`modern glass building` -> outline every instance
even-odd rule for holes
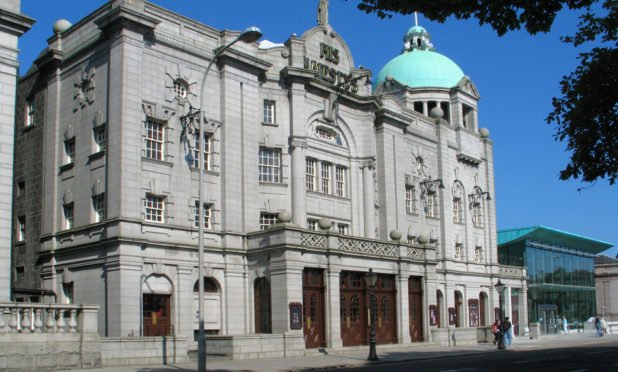
[[[612,244],[539,225],[529,227],[498,231],[499,264],[527,267],[528,299],[528,315],[530,323],[540,322],[542,333],[554,333],[559,330],[562,316],[566,316],[569,323],[586,321],[589,317],[597,315],[596,308],[594,272],[594,255],[612,247]]]

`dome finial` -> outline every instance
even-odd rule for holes
[[[412,51],[416,49],[423,50],[434,51],[435,49],[431,41],[431,35],[422,27],[418,25],[417,13],[415,11],[415,26],[411,27],[408,31],[404,37],[404,47],[403,51],[406,52]]]

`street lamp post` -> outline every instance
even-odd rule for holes
[[[198,282],[199,294],[198,299],[199,303],[198,308],[199,323],[198,344],[198,372],[206,372],[206,342],[204,330],[204,251],[204,243],[203,236],[204,232],[203,203],[204,198],[203,193],[203,184],[205,157],[202,147],[205,147],[204,138],[203,123],[206,118],[203,111],[204,105],[204,89],[208,73],[216,59],[226,50],[237,42],[242,41],[246,43],[251,43],[257,41],[262,35],[261,30],[257,27],[248,27],[240,33],[240,35],[231,42],[216,50],[203,75],[200,89],[199,126],[199,131],[198,135],[200,139],[199,159],[198,214],[198,255],[199,259],[198,266]]]
[[[499,296],[499,312],[500,324],[500,328],[502,328],[502,323],[504,322],[503,315],[503,310],[502,306],[503,298],[503,293],[505,286],[499,279],[495,287],[498,292]],[[506,346],[504,340],[504,335],[501,329],[499,330],[498,345],[497,349],[506,349]]]
[[[377,274],[372,271],[372,268],[370,268],[368,273],[364,277],[366,283],[370,290],[369,307],[370,329],[370,349],[369,354],[367,360],[371,361],[375,361],[379,360],[376,351],[376,339],[375,334],[374,319],[373,321],[375,315],[372,307],[373,301],[373,288],[375,287],[377,280]]]

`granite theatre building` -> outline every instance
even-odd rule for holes
[[[239,32],[217,30],[148,2],[119,0],[108,3],[73,25],[60,21],[31,70],[20,80],[16,137],[16,187],[15,208],[14,266],[24,275],[14,281],[14,298],[34,287],[49,291],[42,301],[100,304],[99,329],[102,336],[171,335],[193,339],[197,328],[198,224],[204,220],[206,329],[209,343],[223,337],[282,337],[290,350],[358,345],[368,343],[368,318],[373,314],[378,343],[448,342],[457,331],[461,340],[476,340],[477,328],[492,324],[500,301],[494,285],[499,280],[520,293],[521,315],[526,313],[525,269],[498,265],[492,145],[487,129],[478,129],[477,110],[478,92],[472,82],[453,61],[435,51],[426,30],[416,25],[405,34],[403,53],[386,64],[373,81],[372,71],[356,67],[344,40],[329,23],[326,1],[320,1],[317,26],[282,43],[238,43],[221,54],[207,76],[204,92],[199,92],[203,73],[217,50],[239,36]],[[199,168],[204,168],[204,216],[197,215]],[[372,302],[364,278],[371,268],[378,276]],[[202,134],[194,125],[201,115],[208,121]],[[206,97],[203,113],[197,111],[202,93]]]

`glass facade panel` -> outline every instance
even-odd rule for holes
[[[570,324],[576,321],[582,323],[590,317],[596,315],[595,291],[594,282],[594,256],[580,251],[569,250],[546,243],[527,241],[519,243],[523,248],[525,244],[525,259],[528,272],[528,290],[529,322],[540,322],[542,333],[554,333],[560,330],[562,316],[565,316]],[[512,248],[507,255],[512,263],[510,255],[517,250]]]

